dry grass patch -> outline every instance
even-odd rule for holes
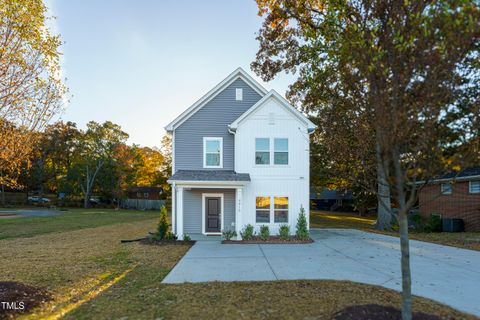
[[[160,259],[166,257],[170,263],[165,263],[165,268],[171,268],[185,252],[187,248],[179,246],[150,250],[144,246],[137,244],[120,244],[121,239],[143,236],[155,228],[156,219],[64,232],[56,233],[28,238],[19,238],[0,241],[0,281],[15,281],[43,288],[52,294],[53,300],[44,306],[34,314],[30,314],[31,318],[49,314],[78,299],[113,279],[135,265],[145,263],[153,259]]]
[[[152,274],[145,270],[141,272],[133,272],[120,283],[88,303],[66,316],[66,319],[117,319],[121,318],[150,319],[162,318],[167,319],[331,319],[339,311],[350,306],[370,304],[377,304],[396,307],[400,307],[400,294],[392,290],[374,286],[342,281],[329,281],[325,280],[309,281],[245,282],[228,283],[222,282],[170,285],[161,284],[158,278],[149,279]],[[448,307],[427,299],[414,297],[414,310],[436,315],[450,319],[477,319],[472,316],[464,314]]]

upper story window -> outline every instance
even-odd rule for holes
[[[276,138],[272,139],[268,138],[255,138],[255,164],[260,165],[269,165],[272,163],[275,165],[288,165],[288,138]]]
[[[223,168],[223,138],[219,137],[203,137],[203,168]]]
[[[269,138],[256,138],[255,141],[255,163],[261,165],[266,165],[270,164],[270,143]]]
[[[284,138],[275,138],[274,141],[274,164],[277,165],[287,165],[288,163],[288,139]]]
[[[441,186],[441,194],[446,195],[451,195],[452,193],[452,184],[450,183],[442,183]]]
[[[478,181],[470,181],[469,186],[469,193],[480,193],[480,180]]]

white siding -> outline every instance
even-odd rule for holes
[[[235,171],[242,173],[250,173],[251,183],[246,186],[243,193],[242,224],[245,225],[249,223],[256,226],[257,232],[260,225],[255,223],[255,196],[289,196],[289,223],[293,234],[300,207],[304,207],[308,220],[309,214],[309,136],[306,125],[282,107],[276,99],[272,97],[240,123],[235,135]],[[288,165],[255,165],[255,138],[288,138],[289,158]],[[279,224],[275,224],[271,220],[270,229],[272,233],[277,233]]]

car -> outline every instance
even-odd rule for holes
[[[35,203],[49,203],[50,201],[50,199],[42,197],[43,198],[41,198],[37,196],[29,196],[28,198],[28,202]]]

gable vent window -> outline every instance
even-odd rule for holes
[[[275,123],[275,114],[273,113],[269,113],[268,115],[268,119],[269,125],[274,125]]]
[[[242,101],[243,99],[243,89],[241,88],[236,88],[235,92],[236,96],[236,100],[238,101]]]

